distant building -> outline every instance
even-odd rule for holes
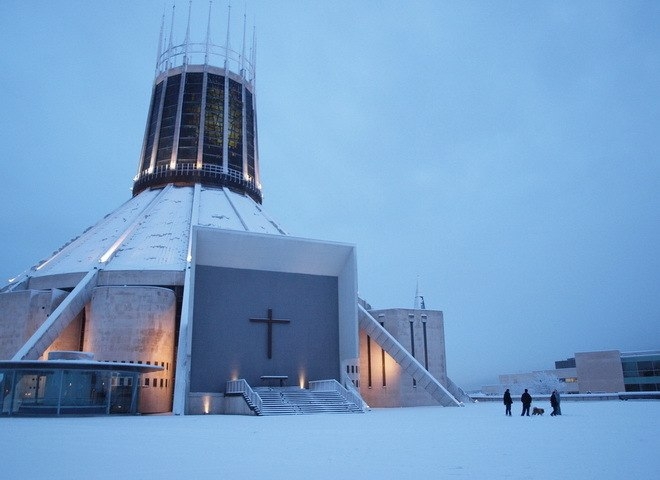
[[[621,359],[625,389],[627,392],[646,391],[660,391],[660,351],[643,351],[641,352],[627,352],[621,354]]]
[[[576,353],[575,357],[555,362],[555,369],[516,374],[507,374],[499,375],[499,385],[482,386],[482,392],[488,394],[501,394],[505,388],[510,388],[514,393],[526,388],[533,389],[550,378],[556,378],[561,386],[561,390],[567,393],[624,392],[651,392],[660,391],[660,351],[621,352],[617,350],[605,351],[584,352]]]

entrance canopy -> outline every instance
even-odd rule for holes
[[[0,415],[5,416],[28,415],[42,415],[51,416],[71,414],[79,415],[120,413],[133,414],[137,413],[138,398],[140,385],[139,376],[143,373],[162,370],[162,368],[154,365],[131,364],[85,360],[66,360],[20,361],[0,361]]]
[[[329,276],[337,277],[339,290],[338,309],[339,307],[340,357],[344,360],[357,358],[357,275],[356,250],[354,245],[283,236],[196,227],[193,244],[194,265],[262,271]]]

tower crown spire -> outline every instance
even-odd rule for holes
[[[257,141],[254,58],[245,58],[245,45],[240,53],[229,46],[229,13],[228,19],[226,45],[216,45],[211,40],[211,2],[205,38],[201,43],[190,39],[190,5],[185,38],[181,44],[174,43],[174,7],[172,13],[169,39],[163,39],[162,25],[156,64],[156,73],[143,144],[133,188],[133,196],[149,188],[158,188],[171,183],[182,185],[199,183],[207,186],[224,187],[243,193],[258,203],[262,203]]]

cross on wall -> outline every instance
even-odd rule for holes
[[[266,323],[268,328],[267,329],[267,353],[268,359],[272,359],[273,330],[273,324],[286,324],[291,322],[287,319],[274,319],[273,316],[272,310],[270,307],[267,311],[267,318],[250,318],[250,322],[261,323]]]

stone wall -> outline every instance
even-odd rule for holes
[[[360,335],[360,394],[371,407],[392,407],[434,405],[439,404],[422,388],[418,388],[413,378],[404,372],[399,365],[372,340],[361,330]],[[423,366],[443,385],[447,385],[444,327],[443,315],[441,311],[412,309],[389,309],[385,310],[370,310],[371,315],[379,321],[383,326]]]
[[[86,308],[86,322],[84,336],[84,351],[94,352],[96,360],[104,361],[148,364],[162,367],[162,371],[145,375],[141,380],[139,412],[144,413],[159,413],[172,411],[172,402],[176,321],[176,299],[173,291],[166,288],[139,286],[107,286],[95,288],[91,300]]]

